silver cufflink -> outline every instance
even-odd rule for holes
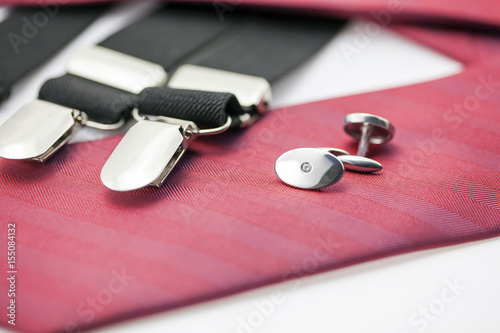
[[[304,189],[318,189],[332,185],[340,180],[344,174],[344,165],[336,156],[323,149],[313,148],[299,148],[287,152],[280,157],[276,162],[275,167],[275,171],[278,177],[285,183],[291,186]]]
[[[375,115],[364,113],[353,113],[346,116],[344,120],[344,128],[345,132],[354,138],[359,141],[359,143],[357,155],[362,157],[366,156],[370,145],[380,145],[389,141],[393,138],[395,131],[394,126],[386,119]]]
[[[382,170],[382,165],[378,162],[365,157],[370,144],[382,144],[391,140],[395,132],[393,125],[384,118],[368,114],[357,113],[348,115],[344,121],[344,128],[347,133],[360,141],[358,155],[351,155],[347,151],[336,148],[301,148],[288,151],[278,158],[275,165],[275,171],[278,177],[285,183],[291,186],[304,189],[317,189],[333,185],[342,179],[345,170],[364,173],[374,173]]]

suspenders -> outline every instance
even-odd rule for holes
[[[101,14],[106,10],[108,6],[76,6],[57,8],[43,7],[15,8],[6,19],[0,23],[0,65],[0,102],[8,97],[12,85],[32,70],[47,60],[84,30]]]
[[[230,128],[250,126],[265,110],[272,97],[271,83],[301,63],[319,49],[339,31],[344,22],[339,20],[326,20],[291,15],[287,16],[243,11],[229,15],[223,22],[210,10],[203,7],[183,6],[176,5],[164,8],[110,37],[99,45],[77,53],[67,64],[67,75],[47,82],[40,91],[39,99],[23,108],[0,128],[0,156],[5,158],[44,161],[52,155],[68,141],[76,125],[89,126],[105,130],[120,128],[131,116],[138,121],[124,137],[103,168],[101,176],[103,183],[111,189],[119,191],[135,190],[150,185],[160,186],[196,136],[219,134]],[[9,130],[13,126],[25,128],[20,132]]]

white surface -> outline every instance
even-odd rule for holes
[[[463,67],[460,63],[433,51],[391,31],[384,29],[360,43],[360,31],[366,31],[367,22],[361,21],[349,24],[340,35],[335,38],[318,54],[311,60],[273,86],[273,90],[275,97],[273,107],[293,105],[330,98],[345,96],[415,84],[453,75],[461,72]],[[354,53],[348,56],[344,50],[351,46]]]
[[[498,285],[500,274],[500,238],[475,243],[404,255],[367,263],[335,271],[267,287],[234,296],[152,316],[93,331],[95,333],[162,332],[203,333],[274,333],[278,332],[297,333],[313,332],[318,333],[346,332],[357,333],[441,333],[445,332],[462,333],[480,332],[485,333],[498,333],[500,328],[500,289]],[[431,320],[425,320],[418,313],[421,308],[428,308]],[[244,328],[242,322],[251,323],[251,318],[263,320],[253,322],[259,324]],[[278,294],[282,295],[273,307],[268,304]],[[459,285],[461,290],[452,291],[449,287],[450,283]],[[264,313],[257,304],[267,304]]]
[[[98,332],[233,332],[244,333],[285,332],[364,332],[405,333],[420,332],[409,320],[413,313],[421,307],[441,304],[439,300],[448,280],[456,279],[468,287],[438,315],[422,332],[498,332],[500,318],[497,314],[500,304],[498,281],[500,277],[500,239],[473,244],[407,255],[381,260],[258,290],[215,301],[138,320],[102,330]],[[358,27],[365,29],[366,23],[359,22],[346,29],[312,60],[275,85],[275,106],[282,106],[411,84],[455,74],[462,70],[460,64],[390,32],[383,31],[359,45]],[[141,1],[124,5],[99,21],[90,29],[47,65],[20,83],[9,100],[1,106],[0,122],[37,96],[38,90],[46,80],[63,74],[65,62],[71,54],[81,47],[96,43],[126,24],[149,11],[154,5]],[[285,302],[275,305],[269,316],[260,314],[254,302],[269,302],[272,292],[284,291]],[[263,322],[256,326],[238,330],[239,319],[248,321],[249,316],[255,319],[263,318]],[[98,131],[84,130],[75,140],[87,140],[103,137]],[[349,61],[340,48],[347,44],[354,45],[358,50]],[[130,10],[139,7],[139,12]]]

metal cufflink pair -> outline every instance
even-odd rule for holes
[[[342,179],[345,170],[364,173],[374,173],[382,170],[382,165],[376,161],[365,157],[370,145],[379,145],[390,141],[394,136],[395,128],[388,120],[374,115],[363,113],[354,113],[346,116],[344,120],[344,130],[351,136],[359,141],[358,155],[351,155],[345,150],[334,148],[301,148],[292,150],[285,153],[276,161],[275,170],[278,177],[285,183],[291,186],[304,189],[317,189],[333,185]]]

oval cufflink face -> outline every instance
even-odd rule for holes
[[[333,184],[337,182],[343,177],[344,171],[344,167],[338,158],[331,154],[320,149],[310,148],[300,148],[284,153],[277,161],[275,165],[275,171],[278,177],[285,183],[291,186],[304,189],[316,189],[325,187]]]

